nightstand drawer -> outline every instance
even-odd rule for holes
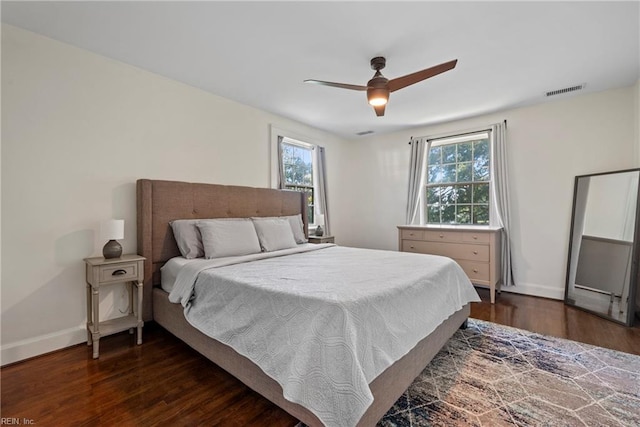
[[[115,265],[104,265],[99,267],[99,277],[100,283],[116,282],[120,282],[133,280],[138,277],[138,270],[136,261],[131,263],[119,263]]]
[[[308,242],[311,243],[317,244],[326,243],[335,243],[335,237],[333,236],[309,236],[308,238]]]

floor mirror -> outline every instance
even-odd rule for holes
[[[639,306],[640,297],[638,275],[639,244],[640,228],[639,195],[640,169],[625,170],[579,176],[575,178],[565,297],[565,303],[626,325],[632,325]]]

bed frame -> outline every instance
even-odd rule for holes
[[[180,255],[169,222],[175,219],[199,219],[212,218],[301,215],[307,231],[307,209],[303,193],[284,190],[142,179],[137,181],[137,233],[139,254],[145,257],[143,320],[148,321],[153,320],[203,355],[233,375],[245,384],[301,421],[313,427],[322,425],[318,418],[306,408],[284,399],[281,386],[266,374],[255,364],[229,347],[208,337],[191,326],[184,317],[182,306],[168,302],[168,294],[160,288],[160,267],[171,258]],[[373,380],[370,385],[374,400],[359,422],[357,426],[374,426],[402,394],[454,333],[466,321],[471,307],[467,305],[447,319],[433,332],[417,344],[415,348]]]

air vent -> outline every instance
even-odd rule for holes
[[[356,135],[361,136],[374,133],[374,131],[370,130],[365,131],[357,132]]]
[[[561,89],[546,92],[546,96],[548,97],[567,93],[584,89],[586,87],[586,83],[581,84]]]

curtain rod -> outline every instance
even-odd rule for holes
[[[459,136],[463,136],[472,134],[476,133],[485,132],[485,131],[490,132],[492,128],[488,128],[484,129],[480,129],[458,133],[451,133],[443,134],[443,136],[436,137],[432,137],[427,139],[428,141],[432,141],[437,139],[441,139],[449,137]],[[507,120],[505,119],[504,118],[503,122],[506,128],[507,124]],[[411,144],[412,139],[413,141],[413,136],[411,136],[409,141],[408,144]]]

